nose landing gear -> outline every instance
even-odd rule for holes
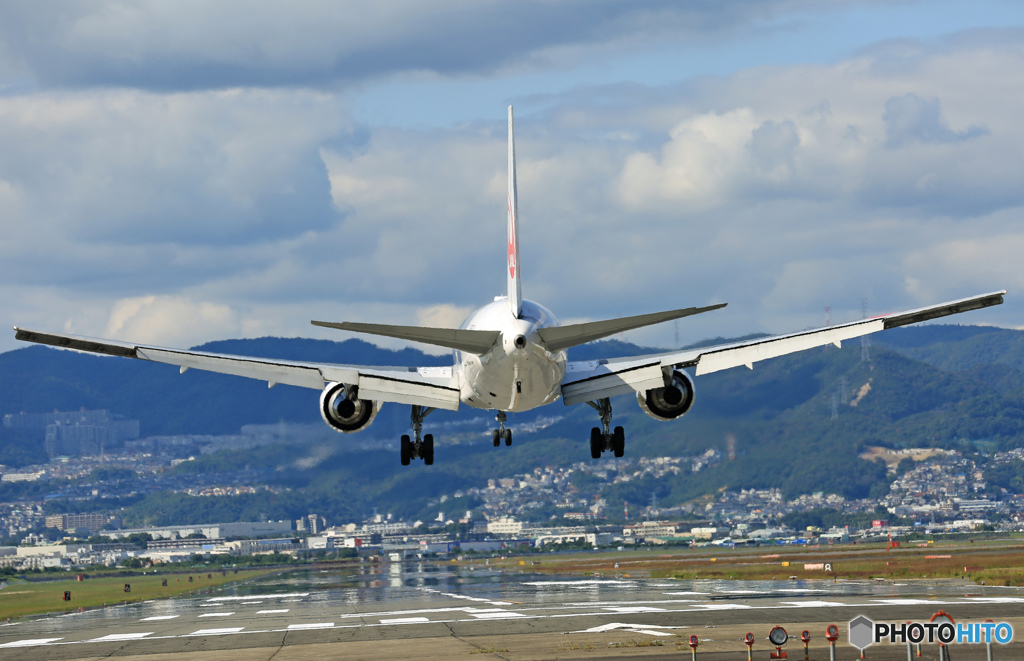
[[[503,411],[499,411],[496,418],[499,424],[499,428],[492,431],[492,441],[494,447],[499,447],[503,439],[506,446],[511,446],[512,442],[512,430],[505,427],[505,424],[507,420],[507,414]]]
[[[604,451],[612,451],[615,457],[622,457],[624,453],[625,436],[623,427],[618,426],[611,430],[612,408],[608,398],[604,398],[594,402],[590,401],[586,403],[599,412],[602,424],[601,428],[595,427],[591,429],[590,444],[591,455],[593,459],[600,459]]]
[[[410,465],[412,459],[419,458],[423,460],[425,465],[432,465],[434,461],[434,447],[432,434],[426,434],[421,437],[423,419],[436,409],[432,407],[424,407],[417,405],[412,405],[411,422],[414,438],[410,439],[410,435],[402,435],[400,443],[400,455],[402,466]]]

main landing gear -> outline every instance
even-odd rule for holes
[[[506,446],[511,446],[512,442],[512,430],[505,427],[507,416],[504,411],[499,411],[496,418],[499,424],[499,428],[492,431],[492,441],[494,447],[499,447],[503,439]]]
[[[424,407],[417,405],[412,405],[411,422],[414,438],[410,439],[410,435],[401,435],[400,448],[401,462],[403,466],[410,465],[411,459],[418,458],[423,459],[425,465],[433,465],[434,459],[433,434],[426,434],[421,437],[423,419],[436,409],[432,407]]]
[[[595,427],[591,429],[590,444],[591,455],[593,459],[600,459],[604,451],[612,451],[615,457],[622,457],[624,453],[624,446],[625,440],[623,427],[618,426],[611,430],[612,407],[608,398],[603,398],[596,402],[588,401],[589,405],[599,412],[601,418],[602,428]]]

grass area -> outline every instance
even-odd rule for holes
[[[75,575],[61,580],[29,581],[18,579],[8,579],[8,585],[0,591],[0,619],[13,618],[53,612],[66,612],[110,604],[149,600],[207,591],[222,585],[263,576],[280,570],[274,569],[241,570],[233,571],[212,570],[181,573],[162,572],[131,576],[108,576],[90,577],[78,582]],[[63,601],[64,591],[71,591],[71,601]],[[125,592],[125,584],[130,585],[130,592]]]
[[[717,548],[673,549],[669,552],[642,550],[596,552],[544,555],[540,562],[521,564],[519,558],[510,557],[502,562],[491,561],[491,565],[535,573],[579,574],[614,577],[642,577],[692,579],[780,580],[795,576],[800,579],[947,579],[965,577],[991,585],[1024,585],[1024,545],[1020,539],[989,539],[985,540],[943,540],[939,543],[912,543],[896,549],[887,549],[885,544],[854,544],[817,547],[787,547],[769,546],[740,549]],[[831,563],[832,571],[826,571],[821,565]]]

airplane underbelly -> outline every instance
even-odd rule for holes
[[[565,371],[564,352],[552,361],[546,353],[540,356],[523,351],[521,355],[492,356],[485,365],[474,355],[463,364],[462,402],[475,408],[494,409],[512,412],[526,411],[555,401],[560,395],[560,387]]]

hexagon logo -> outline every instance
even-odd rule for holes
[[[873,621],[865,616],[861,615],[848,622],[849,630],[848,639],[850,644],[862,651],[874,642],[873,629]]]

